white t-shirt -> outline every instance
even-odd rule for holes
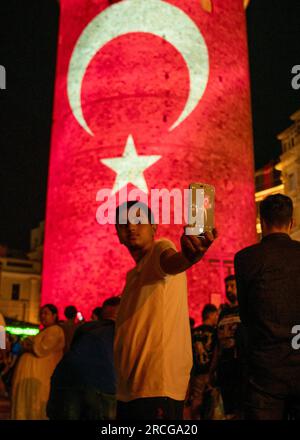
[[[162,239],[154,242],[153,247],[132,270],[127,273],[126,284],[121,298],[121,302],[116,323],[116,328],[114,349],[115,353],[115,364],[117,376],[117,399],[125,402],[144,397],[169,397],[176,400],[184,400],[188,385],[192,363],[191,334],[190,329],[187,296],[187,282],[185,272],[175,275],[166,275],[160,267],[160,255],[167,249],[171,248],[177,250],[170,240]]]

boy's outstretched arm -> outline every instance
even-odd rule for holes
[[[161,254],[160,259],[160,265],[163,271],[168,274],[173,275],[180,273],[186,270],[199,261],[217,237],[217,232],[215,228],[212,233],[206,232],[202,238],[195,236],[182,234],[181,239],[181,252],[177,252],[173,249],[168,249]]]

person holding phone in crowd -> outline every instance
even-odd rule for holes
[[[117,420],[166,419],[182,419],[184,403],[193,363],[192,359],[191,336],[188,311],[186,270],[200,261],[217,236],[215,228],[211,234],[207,232],[201,237],[182,234],[181,239],[181,251],[177,251],[175,245],[168,239],[154,240],[157,229],[151,210],[145,204],[135,201],[130,201],[118,207],[116,211],[116,228],[120,243],[126,247],[136,263],[135,267],[127,273],[126,283],[122,296],[116,324],[114,355],[117,378]]]

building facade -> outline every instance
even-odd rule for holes
[[[277,136],[278,140],[281,141],[282,153],[278,161],[272,161],[264,167],[256,171],[255,178],[256,191],[255,196],[257,211],[256,225],[258,237],[260,238],[261,232],[261,228],[259,216],[259,203],[267,196],[279,193],[287,195],[293,200],[294,210],[294,224],[291,235],[293,239],[300,241],[300,109],[289,117],[294,123]]]
[[[278,139],[281,141],[282,149],[282,153],[280,157],[280,161],[275,168],[281,172],[281,177],[284,188],[284,193],[293,199],[294,209],[294,226],[292,232],[292,238],[300,241],[300,110],[291,115],[290,119],[294,122],[292,125],[278,135]]]
[[[275,168],[278,162],[279,161],[272,161],[262,168],[256,171],[255,176],[255,183],[256,191],[255,195],[256,211],[256,229],[259,240],[261,237],[261,228],[259,212],[259,206],[261,201],[268,196],[279,193],[284,194],[284,186],[281,180],[281,172]]]
[[[40,294],[41,290],[41,266],[43,243],[43,238],[44,224],[42,221],[39,226],[31,231],[30,252],[26,255],[17,256],[16,250],[12,252],[5,246],[0,246],[0,312],[7,318],[11,318],[20,321],[24,321],[35,324],[39,323]]]
[[[41,279],[41,263],[23,259],[18,259],[6,257],[0,257],[0,309],[4,316],[18,320],[34,323],[38,323],[39,319],[40,291]]]

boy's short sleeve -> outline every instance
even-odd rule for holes
[[[167,239],[161,239],[157,241],[156,241],[153,253],[153,257],[154,269],[157,274],[160,278],[164,278],[169,275],[164,272],[161,267],[160,262],[160,257],[162,253],[168,249],[172,249],[176,251],[177,251],[176,247],[173,242]]]

